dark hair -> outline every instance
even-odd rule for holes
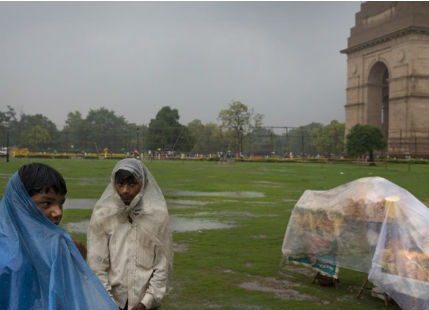
[[[66,184],[63,177],[58,171],[51,167],[47,165],[40,163],[33,163],[22,166],[18,171],[19,176],[27,191],[30,196],[43,192],[47,193],[52,189],[58,194],[64,195],[67,193],[67,189]]]
[[[115,177],[114,179],[116,184],[123,183],[128,183],[132,182],[139,183],[135,176],[129,171],[121,169],[115,173]]]

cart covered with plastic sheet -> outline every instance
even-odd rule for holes
[[[371,177],[357,180],[326,191],[305,191],[293,209],[286,232],[282,248],[283,256],[290,262],[308,264],[324,274],[337,278],[339,267],[368,273],[370,280],[388,294],[404,309],[426,309],[429,305],[429,211],[427,207],[406,190],[383,178]]]

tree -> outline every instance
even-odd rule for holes
[[[255,128],[259,128],[262,124],[263,115],[258,113],[254,115],[253,110],[249,110],[246,105],[238,101],[235,101],[230,104],[228,109],[223,110],[219,113],[218,118],[222,123],[222,127],[232,130],[234,132],[236,139],[237,150],[243,153],[243,142],[244,138],[250,134]]]
[[[204,145],[203,145],[206,138],[204,135],[204,126],[201,121],[201,120],[196,119],[188,123],[187,127],[190,134],[193,138],[194,142],[195,142],[191,151],[194,152],[199,153],[207,151],[205,150],[204,149]]]
[[[84,147],[86,140],[87,135],[88,137],[88,131],[86,127],[85,121],[82,117],[81,113],[78,111],[73,112],[69,112],[67,116],[65,128],[64,126],[63,131],[65,150],[69,150],[69,146],[73,150],[78,150]]]
[[[194,145],[191,151],[198,153],[216,153],[220,151],[225,151],[225,138],[220,127],[213,123],[209,123],[204,125],[200,120],[196,119],[188,123],[187,127],[192,137],[193,137]]]
[[[16,113],[13,107],[12,107],[8,105],[7,108],[9,109],[5,112],[1,112],[0,110],[0,126],[2,126],[2,127],[10,124],[10,122],[16,121]]]
[[[90,110],[85,120],[85,126],[87,130],[87,143],[85,147],[89,150],[95,148],[96,151],[100,151],[106,148],[115,152],[124,151],[124,145],[131,145],[130,140],[135,138],[135,131],[131,134],[128,129],[128,124],[123,116],[116,116],[114,111],[110,111],[103,107],[97,110]]]
[[[276,152],[275,146],[278,141],[276,136],[272,129],[266,128],[257,128],[252,132],[250,144],[250,151],[252,154],[263,155],[271,154],[272,152]]]
[[[317,129],[313,129],[311,133],[312,137],[312,144],[316,149],[319,154],[335,154],[337,155],[343,153],[344,149],[344,140],[345,124],[337,121],[333,120],[330,124],[321,128]]]
[[[318,153],[312,141],[313,136],[310,134],[316,130],[320,130],[323,126],[322,124],[314,122],[307,125],[294,128],[287,133],[285,138],[287,138],[288,142],[288,147],[287,152],[300,153],[303,155],[308,154],[313,154]]]
[[[7,138],[7,134],[11,138],[9,142],[9,144],[13,144],[16,140],[15,129],[17,121],[16,117],[16,113],[13,107],[12,107],[8,105],[7,108],[8,109],[5,113],[0,111],[0,128],[2,136],[0,144],[5,145],[8,143]]]
[[[187,151],[191,150],[193,146],[193,140],[189,132],[188,128],[179,123],[179,114],[177,109],[172,109],[167,105],[159,110],[155,118],[150,121],[148,129],[147,140],[147,144],[148,148],[153,150],[160,149],[164,151],[168,150]]]
[[[59,143],[59,136],[57,128],[55,124],[45,116],[41,114],[30,115],[22,114],[19,121],[16,125],[16,129],[18,137],[17,145],[21,147],[34,146],[42,150],[46,151],[53,147]],[[35,137],[30,133],[33,131],[39,135],[45,136],[45,130],[48,134],[49,138],[42,139],[44,142],[39,141],[38,143],[34,144],[35,142],[34,138],[29,139],[32,141],[27,140],[29,137]],[[45,129],[40,131],[39,128]],[[33,129],[37,126],[37,129]]]
[[[31,150],[41,150],[45,149],[47,144],[51,143],[52,139],[47,129],[44,128],[38,125],[36,125],[28,129],[21,133],[26,143],[30,146]]]
[[[369,161],[372,162],[374,161],[374,150],[383,150],[387,146],[387,142],[381,129],[375,126],[367,125],[356,124],[351,130],[347,137],[347,142],[346,146],[348,154],[354,156],[360,156],[364,154],[369,153]]]

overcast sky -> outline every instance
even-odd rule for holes
[[[33,114],[42,113],[62,128],[69,112],[79,110],[85,118],[89,110],[104,107],[138,124],[148,124],[160,108],[167,105],[178,110],[182,125],[199,118],[203,123],[216,122],[220,111],[233,101],[240,101],[264,116],[264,126],[301,126],[314,121],[326,124],[335,119],[344,122],[346,97],[346,56],[338,51],[347,47],[347,41],[361,2],[347,2],[28,2],[0,2],[0,111],[5,111],[7,105],[13,106],[18,113]]]

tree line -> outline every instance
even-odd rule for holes
[[[287,156],[291,154],[337,156],[345,153],[344,136],[345,124],[334,120],[330,124],[312,123],[298,127],[275,127],[263,126],[263,114],[255,113],[244,104],[236,100],[220,112],[217,118],[220,124],[212,123],[203,124],[198,118],[185,125],[181,124],[178,110],[167,106],[162,107],[148,125],[131,123],[121,116],[105,108],[91,109],[85,117],[78,111],[68,113],[64,128],[59,130],[54,123],[42,114],[29,115],[24,113],[18,116],[13,107],[7,106],[6,111],[0,111],[0,121],[1,143],[5,146],[7,137],[10,147],[27,148],[31,151],[60,152],[86,152],[90,153],[103,152],[106,148],[112,153],[126,153],[135,150],[142,152],[152,151],[212,154],[229,151],[245,155],[278,155]]]

